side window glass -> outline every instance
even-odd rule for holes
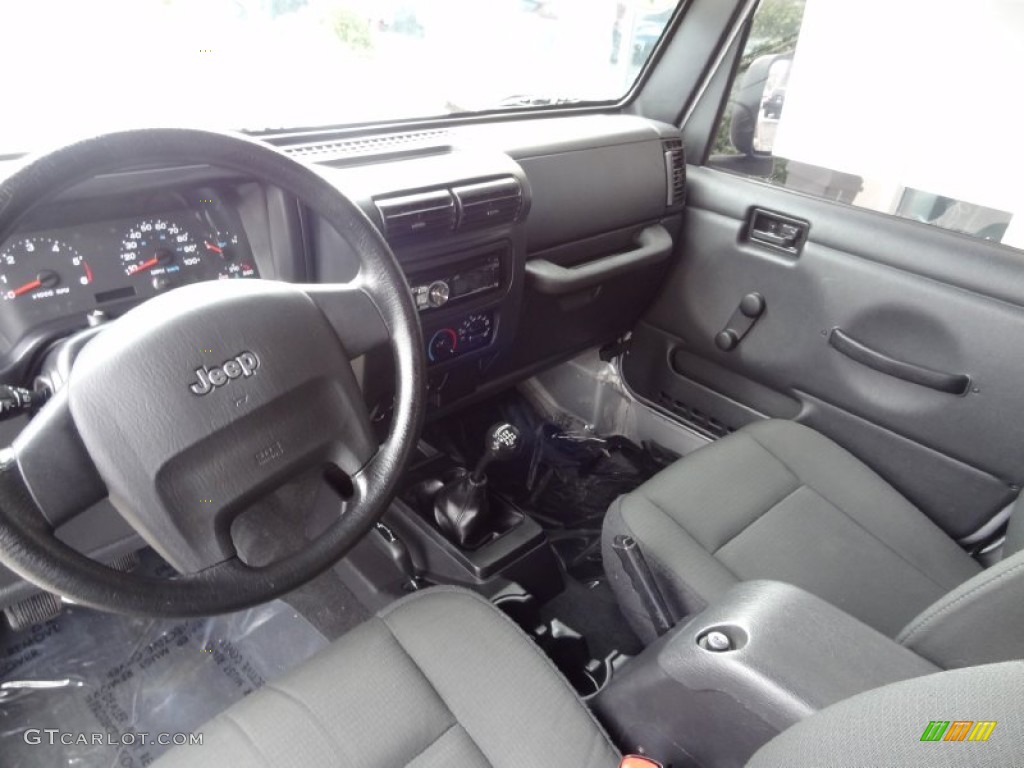
[[[1018,124],[1024,110],[1012,96],[1012,73],[1024,71],[1024,4],[1011,0],[993,0],[987,3],[862,0],[761,0],[752,20],[746,44],[707,164],[718,169],[758,177],[786,188],[926,223],[1024,249],[1024,161],[1013,145],[1012,133],[999,128]]]

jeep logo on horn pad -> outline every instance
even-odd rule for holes
[[[260,359],[254,352],[244,351],[234,357],[227,360],[218,367],[211,368],[203,367],[196,369],[195,374],[197,380],[189,385],[190,392],[198,396],[203,396],[239,377],[247,378],[253,375],[260,366]]]

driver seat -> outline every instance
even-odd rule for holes
[[[235,765],[316,768],[407,766],[417,768],[558,766],[562,768],[616,768],[620,756],[596,720],[550,661],[511,620],[484,599],[464,589],[437,586],[394,603],[279,681],[274,681],[200,728],[203,745],[177,747],[158,761],[159,768],[230,768]]]

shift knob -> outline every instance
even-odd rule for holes
[[[484,479],[487,466],[494,461],[507,461],[518,455],[521,447],[521,436],[519,430],[510,423],[498,423],[489,428],[485,440],[485,452],[477,464],[472,474],[472,479],[478,483]]]

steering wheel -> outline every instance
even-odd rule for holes
[[[335,229],[359,256],[359,275],[344,284],[298,285],[256,280],[213,281],[186,286],[151,299],[108,324],[81,349],[67,381],[0,457],[0,563],[43,589],[96,609],[155,617],[187,617],[227,612],[262,603],[304,584],[337,562],[369,529],[389,504],[402,470],[416,444],[424,410],[422,331],[405,278],[392,252],[367,216],[317,172],[267,145],[241,136],[186,129],[151,129],[105,134],[36,158],[0,184],[0,242],[37,203],[99,174],[142,167],[208,165],[252,176],[295,196]],[[315,467],[345,481],[346,499],[337,518],[303,549],[265,566],[246,565],[231,540],[231,522],[257,499]],[[168,580],[113,570],[74,550],[55,536],[55,528],[104,498],[181,574]],[[390,345],[396,369],[395,405],[388,438],[378,446],[350,360],[384,343]]]

